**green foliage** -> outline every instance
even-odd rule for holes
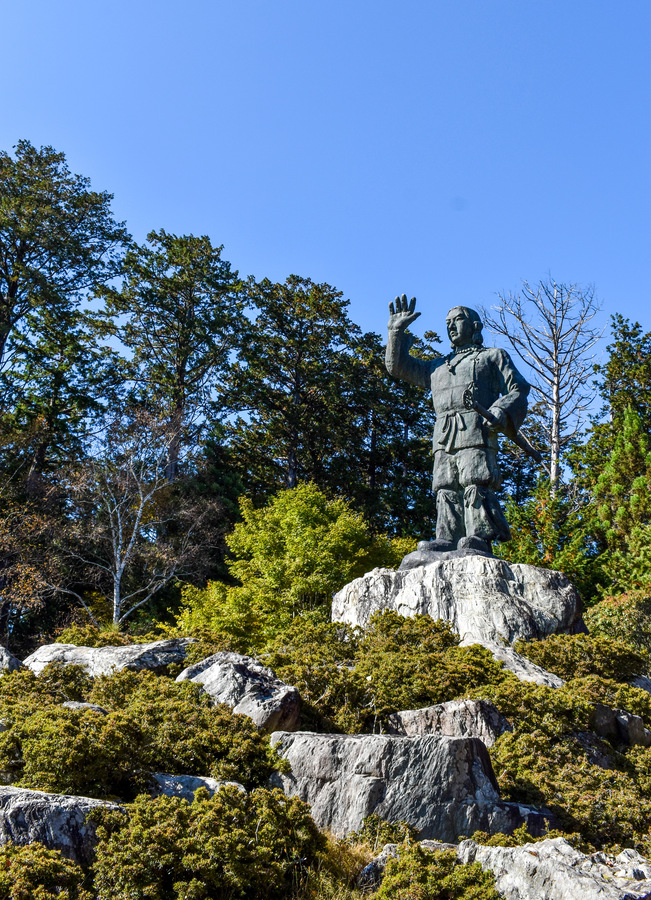
[[[94,625],[72,625],[60,632],[56,639],[56,643],[72,644],[79,646],[89,647],[124,646],[139,642],[115,627],[110,627],[101,629]]]
[[[381,720],[396,710],[413,709],[453,699],[481,684],[499,684],[507,675],[501,664],[494,660],[491,653],[479,645],[459,647],[459,639],[447,622],[434,620],[428,616],[403,617],[394,612],[386,611],[374,615],[366,632],[361,640],[355,667],[356,674],[367,682],[367,690],[373,715]]]
[[[236,780],[248,786],[264,784],[273,770],[276,759],[267,741],[248,717],[234,713],[226,705],[214,705],[201,686],[188,681],[178,683],[151,673],[122,671],[110,676],[101,676],[96,679],[89,695],[90,701],[110,710],[113,715],[123,714],[136,723],[144,735],[140,761],[149,771],[162,771],[172,774],[210,775],[225,780]]]
[[[628,644],[611,638],[585,634],[567,635],[557,634],[538,641],[518,641],[514,646],[515,650],[538,665],[566,680],[591,675],[596,675],[602,678],[625,682],[648,670],[648,653],[635,650]]]
[[[607,597],[584,612],[584,620],[592,636],[607,638],[626,643],[640,653],[648,655],[651,651],[651,597],[648,590],[641,589],[612,597]]]
[[[605,569],[609,579],[610,592],[617,592],[651,584],[651,440],[639,414],[629,408],[625,411],[611,451],[601,470],[594,486],[593,496],[595,527],[607,549]]]
[[[367,685],[354,670],[355,660],[359,645],[358,635],[348,626],[336,623],[314,622],[299,616],[269,644],[261,658],[282,680],[297,687],[301,698],[301,726],[307,730],[354,732],[360,729],[368,710]]]
[[[418,843],[411,846],[403,845],[399,848],[399,857],[388,861],[382,883],[376,895],[379,900],[499,900],[500,896],[494,888],[495,880],[491,873],[484,873],[479,863],[465,864],[458,862],[455,851],[426,851]]]
[[[184,591],[183,610],[176,624],[180,630],[191,633],[195,630],[209,630],[230,640],[241,649],[257,649],[290,623],[294,616],[307,610],[326,609],[334,593],[352,579],[379,565],[396,565],[407,551],[406,542],[371,536],[363,519],[342,500],[330,500],[311,483],[278,493],[263,509],[256,509],[250,500],[241,500],[242,520],[226,540],[236,559],[229,564],[231,576],[240,583],[236,586],[213,582],[204,590],[189,587]]]
[[[347,627],[337,623],[317,624],[298,618],[270,644],[263,658],[279,677],[297,686],[306,703],[306,725],[320,730],[350,732],[373,731],[382,726],[388,715],[398,710],[416,708],[453,699],[480,685],[498,683],[509,676],[488,651],[478,645],[459,647],[459,640],[447,623],[424,616],[404,618],[390,610],[374,614],[365,635],[359,637]]]
[[[300,884],[307,868],[314,863],[325,842],[309,815],[309,808],[296,798],[286,798],[281,792],[258,789],[247,795],[226,786],[210,799],[205,791],[197,792],[194,803],[163,797],[153,800],[138,798],[131,808],[127,819],[119,815],[105,816],[105,823],[97,829],[100,839],[95,867],[95,884],[99,900],[143,900],[154,897],[164,900],[189,900],[202,897],[245,898],[249,900],[271,900],[285,898],[292,887]]]
[[[512,535],[510,542],[496,546],[496,553],[509,562],[524,563],[563,572],[578,589],[586,601],[595,595],[597,584],[601,581],[600,563],[596,556],[584,510],[573,503],[559,486],[554,492],[548,480],[540,478],[537,483],[531,498],[522,503],[509,498],[506,505],[506,513]]]
[[[10,842],[0,847],[0,900],[61,900],[91,900],[92,894],[83,888],[84,874],[80,867],[62,855],[59,851],[49,850],[39,843],[18,846]]]
[[[269,744],[248,717],[233,714],[227,706],[215,706],[197,684],[175,682],[148,672],[119,672],[109,676],[101,676],[91,683],[79,667],[49,667],[39,677],[19,671],[0,679],[0,716],[9,728],[0,734],[0,769],[5,780],[33,789],[100,797],[132,798],[146,787],[151,771],[175,774],[208,775],[253,786],[265,783],[278,761]],[[85,699],[107,710],[107,715],[88,709],[71,709],[60,706],[64,699]]]

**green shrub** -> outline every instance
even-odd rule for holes
[[[348,626],[335,623],[315,623],[298,616],[290,626],[274,639],[260,658],[281,679],[297,688],[301,697],[301,724],[304,729],[325,732],[355,732],[361,730],[368,711],[366,707],[369,702],[366,684],[354,670],[354,662],[359,643],[356,633]]]
[[[99,900],[166,900],[208,898],[245,898],[249,900],[272,900],[289,896],[292,887],[300,884],[308,867],[314,864],[325,842],[310,816],[308,806],[295,798],[286,798],[281,792],[258,789],[247,795],[234,788],[224,787],[211,799],[205,791],[198,791],[192,804],[175,798],[138,798],[129,811],[128,818],[104,813],[104,823],[98,827],[99,842],[95,867],[95,884]]]
[[[366,844],[374,854],[385,845],[389,843],[401,843],[407,841],[412,841],[416,839],[417,833],[406,821],[391,823],[372,813],[363,819],[362,827],[357,831],[351,833],[346,837],[346,841],[351,844]]]
[[[142,765],[152,771],[162,771],[171,774],[211,775],[220,779],[240,781],[248,787],[264,784],[273,770],[276,759],[266,739],[247,716],[236,714],[226,705],[215,705],[199,685],[187,681],[178,683],[151,673],[122,671],[109,676],[98,677],[89,696],[92,702],[111,710],[112,714],[120,713],[138,725],[143,735]]]
[[[366,632],[360,643],[355,666],[355,673],[366,682],[373,714],[380,722],[393,711],[418,708],[454,699],[483,684],[497,684],[509,677],[502,664],[495,661],[491,653],[481,646],[459,647],[459,639],[447,622],[434,620],[428,616],[403,617],[394,612],[386,611],[374,615]]]
[[[39,843],[18,846],[8,843],[0,848],[0,900],[80,900],[91,900],[91,894],[83,888],[84,874],[80,867],[62,855],[59,851],[49,850]]]
[[[183,592],[183,608],[176,625],[183,632],[210,631],[231,641],[236,648],[245,652],[260,649],[290,624],[294,617],[309,610],[322,610],[322,617],[327,619],[332,595],[351,580],[378,566],[396,566],[414,542],[372,535],[362,517],[342,499],[330,500],[312,483],[277,493],[263,509],[256,509],[249,500],[241,500],[242,520],[226,540],[235,558],[228,566],[235,586],[212,581],[205,590],[189,587]]]
[[[411,846],[401,845],[398,858],[388,861],[382,883],[376,895],[377,900],[500,900],[500,896],[495,889],[495,879],[491,873],[483,871],[479,863],[465,864],[458,862],[455,851],[426,851],[418,843]]]
[[[234,714],[228,706],[215,706],[199,686],[189,682],[177,683],[149,672],[122,671],[87,684],[77,666],[67,678],[65,667],[49,668],[38,677],[21,671],[6,677],[8,686],[1,679],[0,716],[9,728],[0,734],[0,778],[28,788],[98,797],[132,798],[146,787],[150,772],[214,776],[223,780],[237,780],[248,786],[264,785],[278,761],[269,744],[248,717]],[[69,709],[61,706],[62,698],[68,699],[70,683],[80,695],[73,699],[87,699],[107,710],[107,715],[86,709]]]
[[[651,757],[649,749],[635,748],[625,756],[609,752],[611,768],[605,769],[591,761],[591,752],[576,737],[552,738],[538,731],[502,735],[489,752],[503,799],[549,807],[565,831],[579,832],[586,841],[599,848],[614,848],[633,845],[651,830],[651,802],[646,779],[642,777]],[[601,742],[606,750],[609,746]]]
[[[610,638],[627,644],[642,654],[648,659],[648,655],[651,651],[651,597],[648,589],[633,591],[614,597],[607,597],[584,612],[584,619],[591,634],[596,637]],[[644,669],[635,674],[645,674],[648,669]]]
[[[557,634],[538,641],[516,642],[513,649],[538,665],[566,680],[592,675],[624,682],[648,669],[648,654],[611,638],[584,634],[570,635]]]
[[[46,704],[58,704],[68,701],[85,701],[93,683],[85,668],[81,666],[58,663],[49,663],[38,676],[30,670],[25,668],[19,669],[0,677],[0,717],[10,715],[13,708],[18,705],[23,709],[35,710]]]

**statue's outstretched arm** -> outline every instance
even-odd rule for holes
[[[414,296],[409,302],[405,293],[389,304],[390,316],[388,326],[388,338],[386,352],[386,368],[393,377],[402,379],[419,386],[429,387],[429,382],[431,367],[426,361],[417,359],[409,354],[409,348],[411,344],[409,337],[405,332],[408,326],[418,318],[421,313],[415,311],[416,298]]]

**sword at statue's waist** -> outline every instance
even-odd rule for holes
[[[472,388],[468,387],[464,392],[463,397],[464,406],[468,409],[474,410],[492,425],[496,426],[500,425],[495,416],[474,399]],[[511,440],[534,460],[546,468],[542,455],[524,436],[517,432],[513,434],[507,435]]]

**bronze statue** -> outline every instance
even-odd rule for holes
[[[436,540],[420,542],[419,551],[441,552],[461,550],[489,553],[491,542],[510,540],[509,527],[494,491],[502,481],[497,463],[498,433],[505,433],[531,454],[538,454],[518,432],[527,412],[527,398],[530,386],[514,365],[506,350],[483,347],[482,329],[483,324],[477,312],[467,307],[457,306],[449,311],[445,322],[453,350],[446,356],[426,361],[409,355],[410,339],[405,330],[421,314],[415,311],[415,297],[409,303],[405,294],[390,303],[389,335],[386,352],[386,367],[391,375],[431,390],[436,419],[433,438],[433,489],[436,495]]]

